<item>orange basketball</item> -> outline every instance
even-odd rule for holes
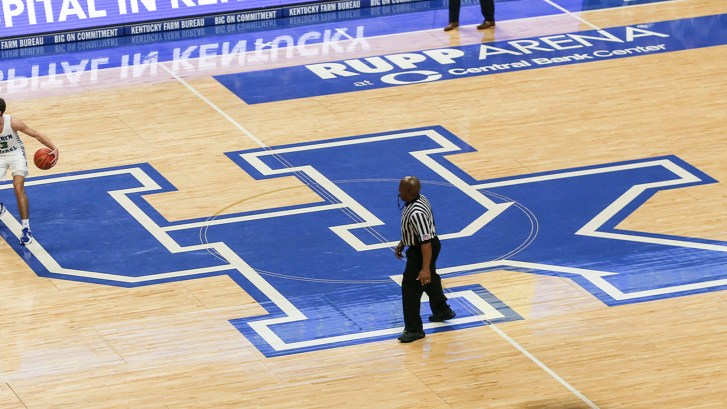
[[[34,163],[38,168],[43,170],[47,170],[53,167],[55,163],[54,162],[55,156],[49,155],[51,151],[49,148],[42,148],[35,152],[34,159]]]

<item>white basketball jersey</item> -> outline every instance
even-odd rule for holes
[[[24,145],[18,134],[12,129],[11,122],[11,115],[3,115],[4,123],[2,130],[0,133],[0,156],[5,156],[20,153],[25,154]]]

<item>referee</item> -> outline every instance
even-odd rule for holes
[[[402,239],[396,247],[395,252],[396,258],[401,259],[404,247],[408,246],[406,253],[406,264],[402,282],[402,299],[405,328],[398,340],[403,343],[409,343],[425,337],[420,311],[422,293],[426,292],[429,298],[432,313],[429,317],[429,321],[436,322],[441,322],[455,317],[455,312],[451,309],[443,292],[440,276],[436,272],[436,261],[440,251],[441,245],[436,233],[435,224],[431,206],[426,197],[420,194],[421,186],[420,182],[416,177],[408,176],[401,179],[399,186],[399,196],[405,203],[402,211],[401,228]]]

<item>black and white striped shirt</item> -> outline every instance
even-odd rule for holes
[[[405,246],[414,246],[430,240],[436,237],[436,229],[432,209],[427,197],[420,195],[416,198],[406,204],[402,212],[401,227],[402,241]]]

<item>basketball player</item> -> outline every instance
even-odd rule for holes
[[[13,178],[13,185],[22,224],[22,234],[19,243],[24,246],[32,242],[33,238],[30,228],[29,217],[29,205],[24,185],[28,172],[27,158],[24,145],[18,134],[18,130],[36,139],[41,143],[49,148],[54,159],[52,163],[56,163],[59,157],[59,150],[48,137],[26,125],[23,121],[5,114],[6,102],[0,97],[0,174],[4,177],[10,168]],[[0,203],[0,217],[6,212],[5,204]]]

